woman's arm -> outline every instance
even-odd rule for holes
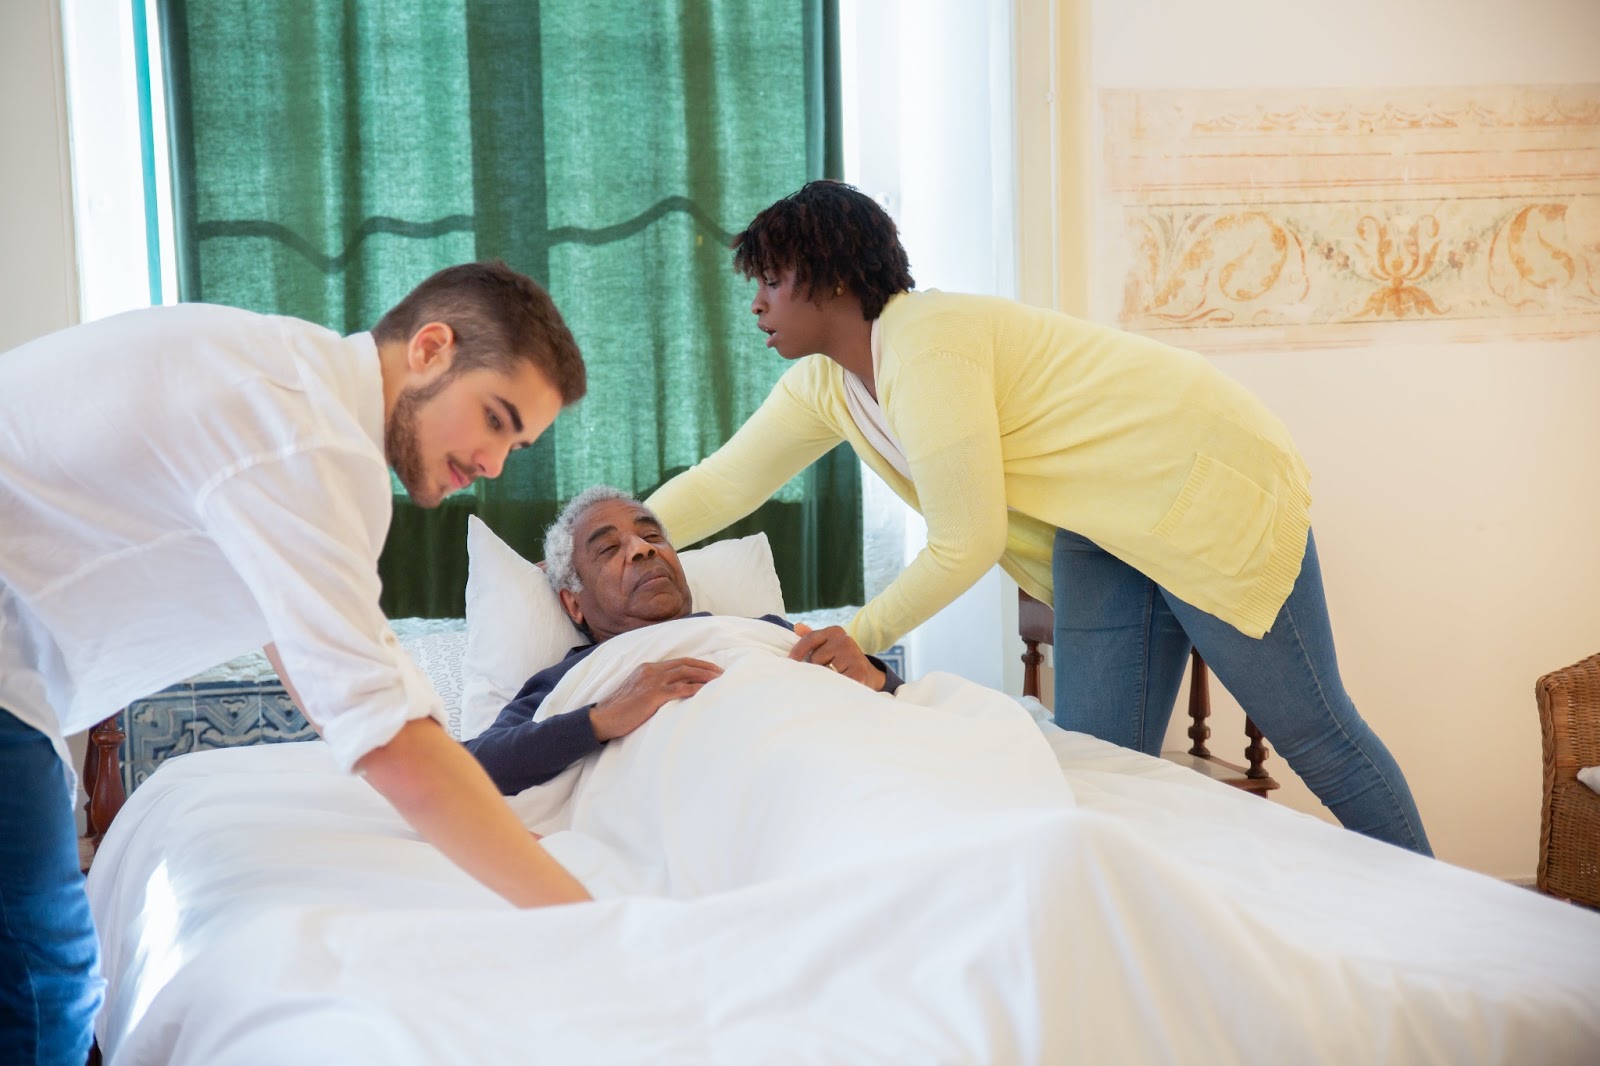
[[[663,485],[644,502],[662,520],[671,543],[683,548],[719,531],[755,510],[785,483],[841,441],[843,436],[819,411],[816,396],[826,367],[803,362],[786,372],[760,407],[723,446],[703,461]]]

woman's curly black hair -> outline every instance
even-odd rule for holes
[[[847,183],[818,179],[765,209],[732,242],[734,267],[747,278],[795,269],[795,289],[809,299],[843,285],[860,300],[865,320],[877,320],[889,298],[915,287],[894,221],[875,201]]]

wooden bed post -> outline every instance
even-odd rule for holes
[[[1049,606],[1034,598],[1018,588],[1019,634],[1022,638],[1025,650],[1021,658],[1024,668],[1023,695],[1042,699],[1040,687],[1040,667],[1043,657],[1039,649],[1041,644],[1053,644],[1053,611]]]
[[[1043,656],[1036,642],[1024,640],[1025,649],[1021,659],[1024,665],[1023,693],[1039,699],[1040,687],[1039,671]]]
[[[120,720],[121,712],[117,712],[95,726],[89,736],[89,747],[85,754],[84,783],[88,798],[86,805],[86,835],[97,848],[125,800],[125,794],[120,765],[120,747],[125,737]]]
[[[1192,721],[1187,731],[1192,743],[1188,754],[1201,758],[1208,758],[1211,754],[1205,742],[1212,733],[1207,721],[1211,712],[1209,696],[1208,670],[1197,649],[1191,648],[1191,671],[1188,712]]]
[[[1248,766],[1247,777],[1254,780],[1269,780],[1270,776],[1263,765],[1271,750],[1265,744],[1263,734],[1247,715],[1245,721],[1245,730],[1250,742],[1245,751]]]

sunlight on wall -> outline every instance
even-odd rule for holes
[[[878,201],[896,220],[919,288],[1014,296],[1016,292],[1011,4],[997,0],[842,0],[840,7],[845,178]],[[1014,586],[995,568],[980,584],[904,640],[912,674],[942,669],[1000,688],[1010,647],[1002,632],[1005,595],[1015,596]],[[882,588],[927,542],[923,521],[864,469],[869,595]]]

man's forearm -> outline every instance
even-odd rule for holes
[[[581,884],[546,852],[516,817],[477,762],[430,717],[411,721],[388,744],[365,755],[355,767],[400,813],[425,838],[475,878],[516,905],[526,907],[591,899]]]
[[[518,820],[478,762],[429,717],[409,721],[389,743],[359,759],[355,767],[423,837],[479,881],[518,906],[527,907],[591,899],[580,883],[553,859]],[[263,649],[293,702],[315,727],[273,643]]]

